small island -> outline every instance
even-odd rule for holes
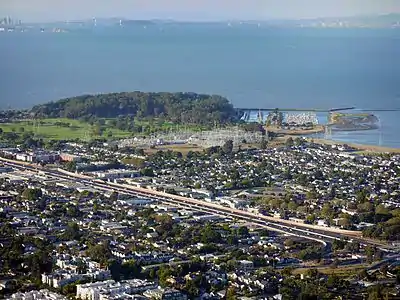
[[[342,113],[336,112],[329,115],[328,120],[329,126],[331,126],[333,130],[347,131],[364,130],[370,130],[379,128],[379,119],[375,115],[367,113]]]

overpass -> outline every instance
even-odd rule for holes
[[[329,242],[336,240],[345,240],[351,242],[358,242],[362,245],[370,245],[378,248],[384,251],[391,251],[396,248],[382,242],[361,237],[361,232],[340,229],[336,228],[319,226],[294,222],[289,220],[285,220],[253,213],[244,210],[234,209],[217,204],[198,200],[148,189],[130,186],[130,185],[107,182],[96,179],[92,177],[70,172],[60,169],[54,170],[22,162],[1,158],[0,159],[4,164],[18,169],[36,171],[48,176],[65,180],[74,180],[83,184],[103,190],[108,191],[114,191],[120,193],[125,193],[134,196],[144,197],[180,207],[190,208],[189,209],[250,222],[267,229],[324,243],[324,241]]]

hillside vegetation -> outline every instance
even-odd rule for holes
[[[226,98],[215,95],[208,95],[192,93],[147,93],[135,91],[137,92],[116,93],[93,95],[84,95],[76,97],[68,98],[33,107],[31,112],[38,118],[59,118],[82,119],[90,117],[103,118],[114,118],[123,115],[129,115],[138,118],[150,118],[159,117],[175,123],[196,124],[227,123],[237,120],[236,111]]]

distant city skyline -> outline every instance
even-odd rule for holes
[[[67,0],[1,0],[0,5],[0,10],[3,16],[11,16],[16,19],[21,19],[27,22],[78,20],[93,18],[109,18],[114,17],[132,19],[169,19],[189,21],[246,20],[297,19],[303,19],[325,17],[345,17],[349,16],[400,13],[400,0],[394,0],[201,0],[111,0]]]

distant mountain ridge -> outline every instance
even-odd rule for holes
[[[243,25],[248,24],[252,25],[257,24],[269,26],[288,27],[347,27],[352,28],[356,27],[361,28],[387,28],[400,27],[400,14],[392,13],[393,14],[369,15],[361,16],[339,17],[318,18],[290,20],[266,20],[262,21],[254,20],[216,21],[201,22],[191,21],[184,21],[165,19],[134,20],[121,18],[121,19],[114,18],[109,20],[108,24],[113,23],[119,25],[121,21],[124,26],[149,25],[172,23],[183,24],[212,24],[221,23],[225,24],[227,23]]]
[[[228,23],[234,25],[259,25],[277,27],[319,27],[370,28],[400,28],[400,13],[392,13],[390,14],[355,16],[343,17],[336,17],[300,19],[288,19],[266,20],[235,20],[213,21],[187,21],[168,19],[134,19],[113,17],[111,18],[96,18],[80,20],[69,20],[57,22],[46,22],[31,24],[29,25],[54,26],[58,26],[68,24],[72,26],[75,24],[88,26],[119,26],[121,25],[126,27],[135,26],[147,26],[161,24],[179,24],[183,25],[190,24],[226,24]]]
[[[276,26],[291,27],[338,27],[381,28],[387,28],[400,27],[400,14],[392,13],[393,14],[370,15],[360,16],[338,17],[316,18],[305,19],[289,20],[276,20],[266,21],[262,23],[264,24]]]

